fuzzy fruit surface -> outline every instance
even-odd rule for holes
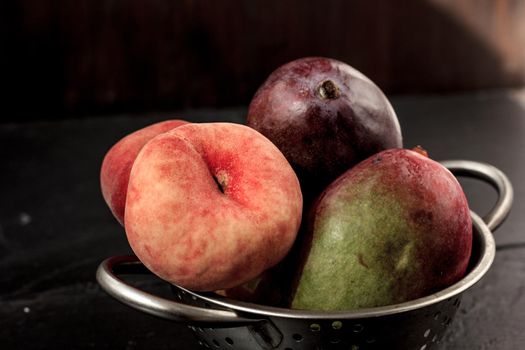
[[[182,120],[168,120],[162,122],[156,123],[136,131],[126,136],[117,142],[106,154],[103,161],[100,173],[100,180],[103,197],[116,219],[122,224],[124,223],[124,217],[126,196],[130,172],[134,161],[142,147],[151,139],[161,133],[166,132],[181,125],[187,124],[187,122]]]
[[[133,165],[130,177],[126,202],[125,227],[129,243],[137,256],[150,270],[165,280],[193,290],[208,291],[228,288],[244,283],[274,265],[284,257],[294,242],[301,221],[302,209],[302,196],[298,179],[284,156],[266,137],[249,127],[230,123],[205,123],[184,125],[154,138],[143,147]]]
[[[448,170],[438,163],[413,151],[401,149],[394,149],[381,152],[367,159],[342,175],[323,192],[315,206],[311,217],[308,241],[303,251],[303,264],[297,277],[297,285],[291,307],[300,309],[343,310],[389,305],[414,299],[440,290],[458,281],[465,273],[471,252],[472,238],[472,228],[467,201],[458,181]]]
[[[250,103],[247,124],[268,137],[282,151],[294,168],[300,180],[305,197],[316,197],[331,181],[355,164],[376,153],[385,149],[402,147],[402,138],[399,123],[393,108],[381,90],[370,80],[361,73],[343,62],[328,58],[318,57],[307,57],[290,62],[280,67],[272,73],[258,90]]]

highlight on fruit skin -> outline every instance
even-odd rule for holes
[[[365,160],[343,174],[324,191],[312,209],[307,238],[303,247],[303,257],[297,269],[291,307],[296,309],[325,310],[347,310],[395,304],[425,296],[449,286],[458,281],[464,276],[470,258],[472,246],[472,225],[467,200],[457,179],[442,165],[417,152],[405,149],[391,149],[379,153]]]

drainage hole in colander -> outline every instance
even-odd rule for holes
[[[458,298],[456,298],[453,305],[457,308],[459,308],[460,304],[461,304],[461,300]]]
[[[296,333],[292,335],[292,338],[297,342],[301,342],[303,340],[303,336],[300,334]]]
[[[359,350],[359,346],[357,345],[351,345],[351,346],[350,350]]]
[[[425,344],[421,346],[420,350],[425,350],[427,347],[427,345]]]
[[[335,344],[340,343],[341,341],[341,339],[339,338],[331,338],[330,341],[330,343]]]
[[[431,329],[427,329],[424,334],[424,338],[427,338],[429,335],[431,331]]]
[[[205,347],[206,348],[210,348],[210,346],[203,340],[199,340],[199,343],[200,345]]]
[[[377,339],[371,337],[366,339],[366,343],[371,344],[375,342],[376,340]]]
[[[446,316],[443,321],[442,324],[442,325],[446,327],[447,326],[449,326],[452,320],[452,318],[448,316]]]
[[[220,347],[220,343],[215,339],[213,339],[212,342],[216,347]]]
[[[354,324],[352,328],[352,331],[355,333],[360,333],[364,330],[364,326],[361,324]]]
[[[320,331],[321,329],[321,328],[320,324],[316,323],[311,323],[309,327],[310,331],[316,333]]]
[[[234,342],[231,338],[227,337],[225,339],[226,343],[230,344],[228,345],[233,345],[234,343]]]
[[[432,342],[435,342],[433,343],[437,342],[438,338],[438,335],[437,334],[433,336],[435,337],[432,338]]]
[[[442,313],[438,311],[438,313],[437,311],[434,315],[434,320],[438,320],[441,314]]]
[[[342,327],[342,322],[340,321],[336,321],[332,322],[332,328],[335,330],[340,330]]]

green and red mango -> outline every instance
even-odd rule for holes
[[[440,164],[416,152],[403,149],[391,149],[374,155],[343,174],[324,191],[316,203],[310,216],[309,229],[302,251],[303,256],[298,270],[291,307],[301,309],[336,310],[354,309],[394,304],[424,296],[442,289],[456,282],[464,276],[471,253],[472,229],[467,200],[456,178]]]

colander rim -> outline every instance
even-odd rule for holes
[[[257,304],[235,300],[212,293],[197,293],[176,285],[175,287],[213,306],[217,306],[233,310],[251,317],[257,316],[266,317],[279,317],[299,319],[358,319],[384,316],[402,313],[426,307],[458,296],[478,282],[486,273],[494,261],[496,249],[492,233],[484,221],[474,212],[470,210],[473,227],[473,245],[479,246],[478,259],[472,266],[469,272],[458,282],[440,291],[424,297],[401,303],[385,306],[342,311],[324,311],[291,309]]]

